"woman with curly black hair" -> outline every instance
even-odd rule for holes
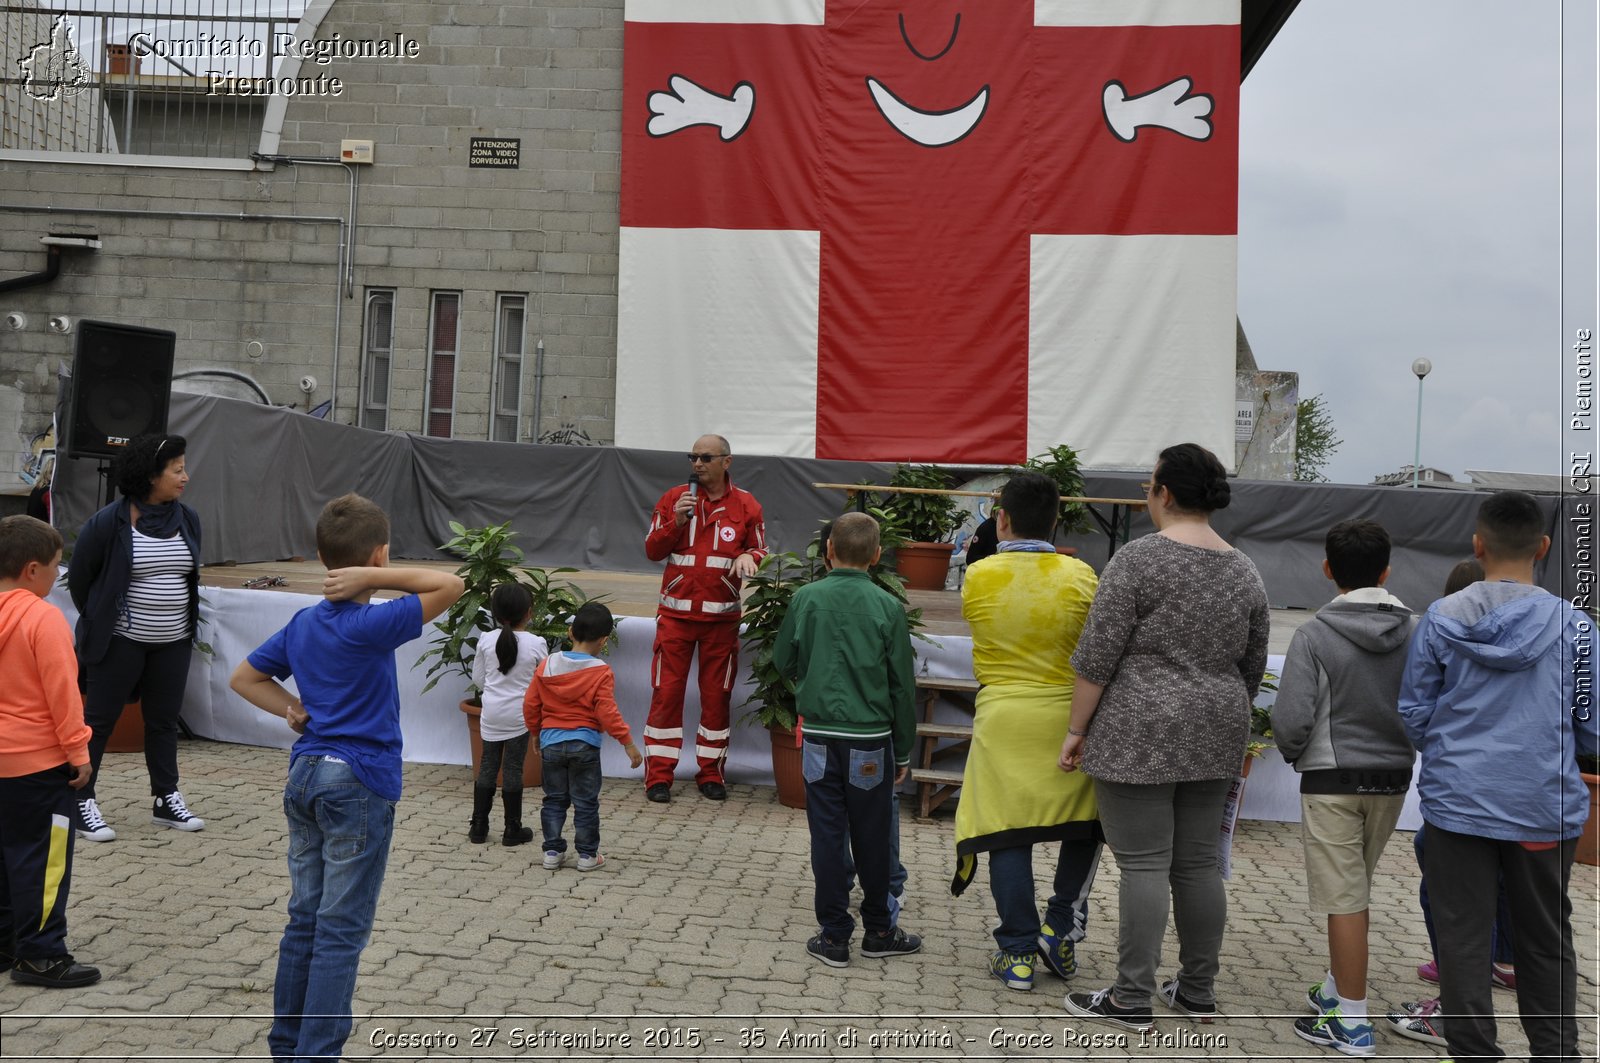
[[[133,438],[113,462],[112,475],[122,497],[90,517],[78,535],[68,568],[68,588],[79,613],[76,640],[80,669],[86,680],[85,721],[93,731],[89,749],[93,774],[88,786],[78,794],[76,831],[81,839],[100,842],[116,838],[97,806],[95,788],[105,746],[126,702],[141,699],[145,730],[145,756],[153,798],[152,823],[185,831],[201,830],[205,822],[188,811],[178,785],[177,733],[198,616],[198,577],[201,531],[197,513],[179,500],[188,481],[183,436],[150,434]]]

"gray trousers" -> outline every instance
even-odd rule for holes
[[[1577,840],[1570,839],[1548,849],[1529,851],[1519,843],[1456,833],[1429,823],[1426,829],[1425,869],[1437,935],[1443,1029],[1452,1056],[1456,1061],[1497,1060],[1505,1055],[1498,1045],[1490,976],[1491,928],[1495,919],[1499,881],[1502,876],[1514,930],[1518,1009],[1534,1063],[1580,1058],[1577,1014],[1577,966],[1570,922],[1571,906],[1568,889]]]
[[[1184,996],[1198,1004],[1214,1004],[1214,983],[1219,967],[1218,958],[1226,920],[1226,896],[1216,860],[1222,813],[1232,779],[1211,780],[1159,785],[1133,785],[1094,780],[1101,826],[1120,870],[1118,967],[1113,996],[1124,1007],[1149,1007],[1157,987],[1157,975],[1170,903],[1180,944],[1178,977]]]

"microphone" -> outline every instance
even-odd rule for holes
[[[687,480],[688,493],[691,498],[697,497],[699,484],[697,477],[691,474]]]

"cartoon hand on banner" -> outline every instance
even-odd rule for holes
[[[725,142],[734,140],[746,129],[752,114],[755,101],[755,89],[749,82],[740,82],[729,97],[720,96],[701,87],[681,76],[672,76],[669,81],[670,92],[654,92],[647,99],[652,116],[646,128],[652,136],[663,137],[692,126],[707,125],[718,127],[721,140]]]
[[[1159,126],[1190,139],[1203,141],[1211,138],[1212,126],[1208,118],[1213,109],[1212,96],[1205,94],[1188,95],[1193,83],[1185,76],[1140,96],[1129,97],[1123,85],[1116,81],[1108,82],[1103,91],[1103,105],[1106,121],[1113,134],[1122,142],[1135,141],[1140,127]]]

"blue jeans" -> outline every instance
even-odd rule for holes
[[[283,796],[288,823],[290,880],[289,919],[281,943],[274,993],[275,1018],[267,1040],[274,1060],[293,1060],[322,1056],[337,1058],[352,1028],[351,1008],[360,955],[370,937],[393,831],[395,802],[379,797],[360,783],[347,764],[318,755],[295,758]]]
[[[849,942],[856,926],[849,913],[849,872],[845,857],[851,856],[862,885],[861,920],[867,932],[882,933],[892,928],[888,900],[891,865],[893,762],[889,738],[859,741],[806,738],[803,743],[802,770],[805,781],[815,890],[815,911],[820,929],[833,942]]]
[[[1031,845],[989,851],[991,890],[1001,923],[993,935],[999,949],[1012,955],[1025,955],[1036,952],[1041,923],[1036,903]],[[1088,902],[1100,856],[1100,842],[1088,839],[1062,841],[1053,881],[1053,894],[1048,903],[1044,920],[1060,938],[1075,943],[1085,938],[1088,910]]]
[[[574,809],[575,848],[580,856],[593,857],[599,853],[599,795],[602,779],[600,753],[598,748],[580,740],[572,740],[541,747],[544,797],[541,815],[545,851],[564,852],[568,844],[562,836],[568,808]]]

